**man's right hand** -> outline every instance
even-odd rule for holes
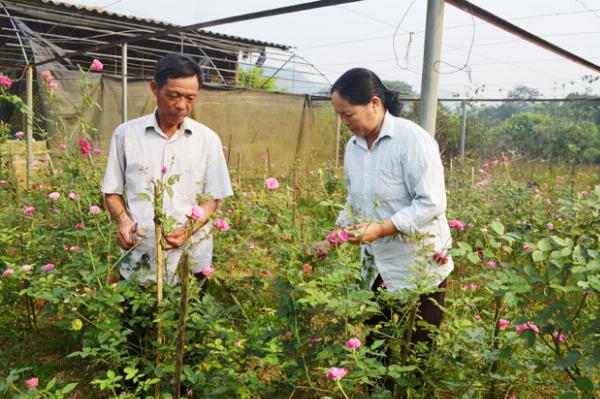
[[[144,237],[145,235],[142,229],[133,221],[128,217],[126,219],[119,223],[119,232],[117,236],[118,245],[125,250],[129,250],[134,246],[138,244],[137,237]]]

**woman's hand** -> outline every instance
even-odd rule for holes
[[[346,229],[348,232],[348,241],[352,244],[370,243],[376,240],[382,236],[382,226],[378,223],[362,223],[350,227]]]

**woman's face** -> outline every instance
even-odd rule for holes
[[[332,95],[332,103],[336,113],[340,116],[341,120],[356,136],[361,137],[368,138],[373,135],[377,137],[380,128],[382,124],[385,113],[381,100],[377,97],[372,97],[370,102],[365,105],[353,105],[335,90]]]

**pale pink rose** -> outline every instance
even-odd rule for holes
[[[464,284],[461,286],[462,290],[466,291],[469,290],[469,286],[466,284]]]
[[[473,291],[475,291],[478,287],[478,285],[474,283],[471,283],[470,285],[470,289]]]
[[[234,345],[238,347],[241,346],[241,339],[239,338],[237,338],[234,343]]]
[[[348,373],[347,369],[343,368],[332,367],[328,369],[326,376],[327,378],[332,379],[339,380],[345,377]]]
[[[233,214],[233,210],[231,209],[227,209],[227,213],[228,215],[232,215]]]
[[[73,253],[80,252],[80,248],[77,246],[70,246],[69,248],[69,252]]]
[[[39,384],[39,380],[36,376],[25,381],[25,385],[27,389],[35,389]]]
[[[245,197],[247,197],[248,194],[244,191],[243,193],[242,191],[242,196]]]
[[[529,321],[527,322],[519,325],[515,328],[516,332],[521,333],[528,329],[533,330],[535,334],[539,334],[540,332],[539,327],[533,322]]]
[[[270,177],[266,179],[265,183],[266,187],[272,190],[279,188],[279,183],[276,178],[272,177]]]
[[[25,135],[24,132],[20,131],[18,131],[15,133],[15,137],[18,139],[23,139]]]
[[[100,156],[102,152],[100,148],[94,148],[93,150],[93,154],[96,156]]]
[[[498,324],[500,329],[507,329],[505,328],[509,327],[510,323],[508,320],[504,319],[499,319]]]
[[[186,396],[190,398],[193,397],[193,392],[192,388],[188,388],[186,392]]]
[[[47,264],[46,264],[41,267],[43,271],[49,272],[50,271],[54,269],[56,269],[55,268],[54,264],[50,263],[49,263]]]
[[[489,166],[489,163],[484,163],[481,167],[482,169],[486,169],[489,168],[490,164]],[[481,172],[481,169],[480,170]]]
[[[462,222],[460,220],[454,219],[448,222],[449,227],[454,228],[460,231],[462,231],[464,230],[464,226]]]
[[[51,72],[47,70],[46,70],[42,72],[41,71],[40,75],[43,80],[47,81],[54,78]]]
[[[55,80],[51,79],[47,81],[48,88],[53,90],[58,88],[58,84]]]
[[[60,194],[57,192],[53,192],[49,194],[48,197],[54,201],[58,200],[60,198]]]
[[[87,139],[83,138],[79,140],[80,150],[82,154],[86,154],[90,153],[91,149],[92,149],[91,146],[90,142]]]
[[[563,334],[559,333],[558,331],[554,331],[552,334],[553,340],[557,342],[562,343],[564,342],[564,338]]]
[[[191,214],[191,218],[196,221],[201,219],[204,218],[205,214],[205,213],[204,209],[200,206],[199,205],[195,205],[192,207]]]
[[[12,85],[12,80],[8,77],[4,75],[0,75],[0,86],[6,88],[4,89],[9,89]]]
[[[91,66],[92,69],[97,72],[101,72],[103,69],[103,64],[97,59],[93,59]]]
[[[250,197],[256,197],[257,193],[254,191],[252,191],[249,193]]]
[[[73,192],[70,192],[68,196],[69,198],[70,199],[76,201],[80,199],[80,196],[77,194]]]
[[[477,315],[474,316],[474,319],[477,321],[481,320],[481,316],[477,314]]]
[[[352,339],[347,340],[345,344],[347,348],[355,350],[359,348],[361,346],[361,342],[359,339],[355,338],[350,338]]]
[[[39,161],[35,161],[35,160],[31,162],[32,167],[34,168],[38,168],[40,166],[40,162]]]
[[[466,227],[469,229],[472,229],[474,226],[474,224],[472,223],[468,223]]]
[[[63,143],[61,143],[60,145],[59,143],[59,147],[61,150],[65,150],[67,149],[67,145]]]
[[[497,166],[499,164],[499,160],[495,159],[497,160],[492,161],[492,166]]]
[[[203,267],[200,272],[206,277],[210,277],[214,274],[215,270],[215,269],[212,265],[208,265],[208,266]]]
[[[487,266],[491,268],[496,268],[497,266],[495,262],[493,261],[488,261],[487,263],[486,261],[486,266]]]
[[[503,151],[501,155],[503,160],[504,161],[506,162],[509,161],[509,157],[510,156],[506,155]]]
[[[32,270],[32,266],[31,266],[28,264],[23,264],[22,266],[22,270],[26,272],[30,272]]]
[[[57,208],[52,208],[51,212],[54,214],[55,214],[59,213],[59,209]]]
[[[589,195],[588,191],[581,191],[580,193],[579,191],[579,195],[582,197],[588,196]]]
[[[89,208],[90,213],[95,214],[99,214],[101,212],[101,208],[99,206],[95,205],[94,205]]]
[[[7,268],[2,272],[2,276],[7,277],[9,277],[13,275],[14,273],[14,269],[10,268]]]
[[[215,227],[224,232],[228,231],[229,229],[229,225],[227,221],[222,219],[216,219],[213,224]]]
[[[26,206],[25,208],[24,206],[24,213],[26,217],[30,217],[34,214],[36,210],[35,207],[30,207]]]
[[[348,232],[345,230],[338,227],[335,227],[328,235],[327,240],[330,244],[337,245],[338,245],[342,244],[348,240]]]
[[[217,209],[216,209],[215,213],[218,215],[223,215],[223,211],[219,208]]]
[[[552,231],[554,228],[554,227],[553,223],[548,223],[547,222],[546,227],[548,231]]]
[[[480,181],[475,184],[477,188],[483,188],[485,186],[485,182],[484,181]]]
[[[252,250],[256,248],[256,245],[253,243],[248,243],[247,246],[249,250]]]

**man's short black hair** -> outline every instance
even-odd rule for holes
[[[188,56],[177,53],[169,53],[162,57],[158,62],[155,69],[154,78],[159,89],[166,84],[168,79],[173,79],[192,76],[197,76],[200,87],[202,84],[201,70],[198,64]]]

